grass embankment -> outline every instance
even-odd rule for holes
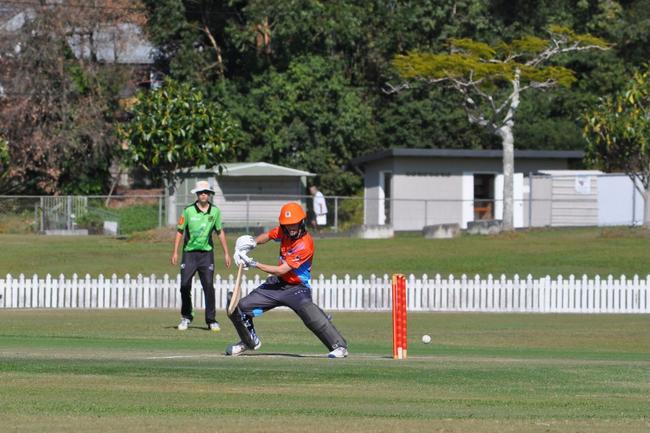
[[[524,276],[530,273],[535,277],[565,275],[647,275],[650,269],[650,236],[647,230],[623,228],[584,228],[523,231],[489,237],[465,235],[455,239],[441,240],[427,240],[416,234],[401,234],[392,239],[368,240],[345,238],[316,238],[316,255],[312,275],[360,275],[402,273],[419,275],[424,274],[485,275],[489,273]],[[140,233],[125,240],[103,237],[79,237],[24,235],[0,235],[0,275],[11,274],[92,274],[165,274],[176,275],[179,269],[169,263],[174,233],[170,230],[159,232]],[[259,246],[252,254],[258,261],[272,263],[277,260],[277,244]],[[221,249],[216,248],[217,272],[227,275],[235,271],[224,269]],[[232,252],[235,236],[231,234],[228,241]]]

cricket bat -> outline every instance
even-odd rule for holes
[[[231,316],[238,304],[241,296],[241,283],[243,268],[243,263],[241,263],[238,268],[237,276],[235,282],[234,288],[232,294],[229,305],[227,307],[227,316]]]

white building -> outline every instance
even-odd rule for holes
[[[396,231],[419,230],[426,225],[449,223],[457,223],[465,229],[468,222],[483,219],[502,219],[503,199],[502,150],[416,149],[390,149],[357,158],[351,162],[364,171],[364,194],[365,206],[364,223],[368,225],[380,225],[391,224]],[[576,151],[529,151],[515,150],[514,201],[514,227],[525,227],[529,220],[528,198],[530,186],[528,182],[529,175],[544,170],[565,170],[579,166],[584,152]]]

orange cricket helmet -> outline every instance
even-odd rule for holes
[[[302,208],[298,203],[293,202],[289,202],[282,206],[280,213],[279,220],[280,225],[287,225],[300,223],[306,219],[306,214]]]
[[[306,218],[307,216],[305,212],[299,204],[294,202],[289,202],[282,206],[279,218],[280,226],[284,234],[292,240],[297,240],[306,234]],[[299,224],[298,230],[290,231],[286,226],[294,224]]]

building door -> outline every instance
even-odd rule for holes
[[[379,214],[379,220],[378,218],[379,225],[388,225],[392,223],[391,213],[392,179],[392,172],[380,172],[380,177],[379,204],[378,208]]]
[[[494,205],[495,193],[494,195],[495,178],[495,174],[474,174],[474,220],[490,220],[494,219]]]

